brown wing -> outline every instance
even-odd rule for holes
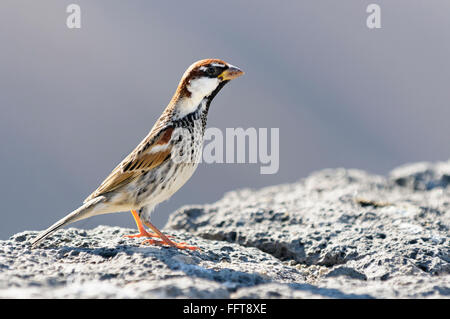
[[[170,158],[172,146],[170,145],[170,141],[174,127],[167,127],[156,133],[152,132],[137,146],[135,150],[126,157],[110,174],[92,194],[86,198],[84,202],[86,202],[96,197],[119,188],[119,187],[129,183],[142,174],[160,165],[166,160]]]

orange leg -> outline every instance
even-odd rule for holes
[[[199,248],[197,247],[192,246],[188,246],[187,243],[181,242],[183,243],[176,243],[172,241],[154,226],[152,223],[148,222],[144,222],[146,226],[153,230],[162,241],[150,239],[144,241],[143,244],[164,245],[166,245],[180,249],[199,250]]]
[[[131,235],[124,235],[124,237],[132,238],[147,237],[159,237],[158,235],[154,233],[150,233],[146,231],[142,223],[138,214],[135,210],[131,210],[131,212],[133,216],[139,231],[139,234]]]

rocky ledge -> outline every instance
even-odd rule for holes
[[[0,242],[0,297],[33,298],[450,298],[450,161],[443,163],[418,163],[397,168],[387,177],[372,175],[359,170],[331,169],[320,171],[296,183],[269,187],[257,191],[248,189],[228,193],[219,201],[213,204],[183,207],[172,215],[164,231],[178,240],[200,247],[201,251],[182,251],[172,248],[141,245],[142,239],[126,239],[121,236],[135,230],[113,227],[100,226],[92,230],[62,229],[36,249],[30,250],[29,243],[37,231],[25,231]]]

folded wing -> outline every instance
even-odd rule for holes
[[[94,192],[90,196],[86,198],[84,202],[86,202],[94,198],[114,190],[129,183],[141,175],[159,166],[171,157],[172,146],[170,142],[174,128],[169,126],[160,130],[156,133],[151,133],[137,146],[135,150],[128,155],[110,174]]]

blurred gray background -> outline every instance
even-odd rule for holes
[[[203,58],[218,57],[243,68],[247,75],[228,85],[216,98],[211,107],[208,125],[224,129],[228,127],[280,127],[280,171],[274,175],[259,175],[259,164],[202,164],[188,183],[168,201],[158,206],[153,221],[162,227],[170,213],[185,204],[210,203],[217,200],[227,191],[243,187],[259,188],[267,185],[292,182],[322,168],[335,167],[358,168],[381,174],[405,162],[446,160],[450,157],[450,91],[449,87],[450,61],[450,2],[429,0],[361,1],[310,0],[306,1],[185,1],[181,2],[136,0],[125,1],[101,0],[43,1],[1,0],[0,5],[0,158],[1,240],[21,230],[42,230],[77,207],[148,132],[169,101],[183,72],[193,62]],[[73,225],[88,228],[103,224],[135,227],[130,212],[95,217]],[[366,27],[366,6],[372,2],[380,4],[382,11],[382,29],[371,30]],[[80,4],[82,12],[82,28],[74,31],[66,27],[66,6],[71,3]]]

